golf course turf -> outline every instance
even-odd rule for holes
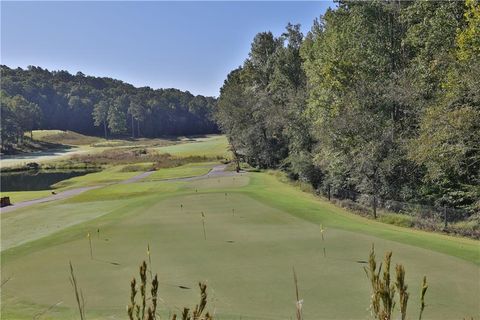
[[[127,319],[125,308],[129,300],[129,281],[138,275],[138,264],[146,258],[147,244],[150,248],[153,272],[159,275],[160,313],[165,316],[198,302],[197,281],[207,281],[209,296],[208,310],[215,312],[218,319],[292,319],[295,313],[295,294],[292,275],[292,266],[296,270],[305,319],[369,319],[370,287],[363,269],[373,243],[379,260],[385,251],[393,251],[393,264],[402,263],[406,269],[406,280],[410,294],[409,319],[418,318],[421,279],[426,275],[429,285],[423,319],[460,319],[480,315],[480,262],[478,241],[427,233],[379,223],[357,216],[282,182],[274,175],[266,173],[249,173],[222,175],[189,180],[162,180],[205,174],[214,164],[206,163],[161,170],[144,180],[129,184],[112,184],[68,199],[21,209],[1,215],[2,267],[2,305],[2,319],[73,319],[77,317],[76,305],[69,277],[68,262],[72,262],[79,285],[85,297],[87,319]],[[88,176],[75,178],[82,185],[93,183]],[[91,233],[93,256],[91,260],[87,235]],[[202,228],[202,211],[205,216],[205,235]],[[324,228],[325,241],[321,238],[320,225]]]

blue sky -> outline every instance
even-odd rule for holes
[[[256,33],[269,30],[278,35],[283,32],[285,25],[289,22],[302,24],[302,29],[305,33],[310,29],[313,19],[321,15],[333,3],[329,1],[319,2],[9,2],[1,1],[1,63],[12,67],[36,65],[52,70],[67,70],[73,73],[80,71],[89,75],[113,77],[138,86],[149,86],[153,88],[168,88],[173,87],[199,94],[217,96],[220,88],[229,71],[241,65],[249,52],[251,41]]]

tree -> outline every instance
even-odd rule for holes
[[[220,125],[228,133],[231,146],[239,153],[252,165],[262,167],[275,167],[282,166],[294,168],[290,165],[294,158],[287,159],[289,148],[300,148],[301,144],[310,143],[309,135],[303,136],[304,133],[308,133],[308,122],[303,121],[302,111],[305,99],[305,87],[306,79],[301,67],[302,62],[299,52],[303,37],[299,25],[288,24],[284,34],[277,38],[270,32],[264,32],[257,34],[253,40],[249,57],[242,67],[230,73],[221,90],[216,117]]]
[[[104,130],[104,138],[107,139],[107,126],[109,111],[110,107],[108,102],[105,100],[100,100],[96,105],[95,103],[93,114],[94,122],[95,126],[99,126],[102,125]]]
[[[133,120],[137,137],[141,134],[147,137],[157,137],[163,135],[177,135],[215,133],[218,129],[211,116],[217,100],[213,97],[195,96],[190,93],[174,89],[162,89],[154,90],[148,87],[136,88],[131,85],[115,79],[93,77],[80,73],[73,75],[65,71],[49,71],[38,67],[30,66],[26,70],[19,68],[11,69],[6,66],[1,66],[2,80],[2,90],[11,97],[20,96],[30,103],[36,104],[45,116],[39,119],[38,128],[43,129],[53,129],[70,130],[85,134],[95,135],[100,134],[104,136],[109,126],[107,106],[111,106],[120,96],[125,95],[129,100],[128,106],[121,107],[130,124]],[[160,102],[151,109],[152,101]],[[123,134],[132,131],[128,125],[128,130],[123,130]]]
[[[126,95],[122,95],[114,100],[113,105],[109,108],[108,117],[108,127],[112,133],[122,133],[127,130],[126,117],[126,111],[128,107],[129,103],[128,97]]]
[[[236,153],[251,165],[263,168],[282,168],[293,178],[309,182],[317,189],[329,195],[369,201],[376,217],[376,207],[386,200],[413,201],[432,205],[441,202],[450,206],[467,208],[472,212],[480,206],[479,171],[479,102],[480,46],[479,42],[480,10],[477,0],[431,2],[368,1],[364,2],[341,0],[336,8],[327,10],[304,38],[298,25],[289,24],[283,34],[277,38],[270,32],[261,32],[254,37],[248,58],[243,65],[229,74],[221,90],[215,117]]]
[[[30,131],[30,136],[33,141],[32,131],[39,122],[41,115],[41,111],[37,105],[33,103],[28,102],[21,96],[18,95],[13,97],[10,101],[11,107],[15,115],[18,130],[17,134],[20,141],[23,141],[23,136],[25,131]]]
[[[480,94],[478,89],[480,85],[480,80],[478,76],[480,72],[480,43],[478,39],[478,27],[480,23],[480,6],[473,1],[467,0],[465,4],[466,10],[464,14],[465,22],[464,28],[456,30],[455,46],[450,56],[451,61],[445,78],[442,82],[442,90],[438,92],[435,102],[426,108],[420,119],[419,135],[411,141],[410,152],[410,157],[420,165],[425,166],[427,170],[426,181],[432,184],[434,192],[433,197],[438,204],[459,207],[469,207],[472,202],[475,208],[480,208],[480,190],[476,187],[480,182]]]
[[[407,106],[401,103],[396,96],[391,94],[393,88],[397,87],[405,60],[401,47],[402,26],[398,18],[401,7],[394,3],[362,2],[341,2],[338,9],[327,11],[320,23],[316,23],[302,49],[302,55],[305,60],[304,67],[310,86],[307,114],[314,120],[312,131],[318,142],[314,158],[319,166],[326,173],[328,190],[333,183],[338,190],[351,188],[357,191],[371,195],[375,216],[377,199],[391,193],[391,185],[386,183],[397,165],[395,159],[401,157],[400,150],[399,127],[405,120]],[[336,168],[340,162],[345,164],[341,166],[343,173],[339,175]]]
[[[0,131],[1,147],[2,151],[6,150],[6,145],[14,141],[18,131],[18,124],[16,120],[15,114],[11,104],[11,97],[2,90],[0,93],[0,108],[1,120]]]
[[[131,98],[130,105],[129,104],[128,112],[131,116],[132,125],[131,129],[132,133],[132,138],[136,137],[135,136],[135,131],[134,120],[138,121],[137,122],[137,135],[139,138],[140,134],[140,122],[144,121],[145,117],[145,109],[142,104],[142,100],[139,96],[135,96]]]

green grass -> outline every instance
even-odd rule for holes
[[[125,166],[115,166],[111,167],[99,172],[91,173],[86,175],[75,177],[70,179],[64,180],[53,185],[56,189],[68,189],[89,186],[94,186],[98,185],[116,183],[121,181],[126,180],[137,175],[141,173],[141,171],[122,171]]]
[[[218,319],[292,319],[295,311],[292,265],[298,274],[300,295],[304,300],[304,315],[306,319],[365,319],[369,317],[369,285],[359,260],[367,260],[370,247],[373,242],[380,257],[385,250],[394,250],[393,263],[404,263],[410,294],[409,319],[417,318],[420,287],[423,275],[427,275],[429,284],[425,319],[458,319],[479,314],[479,242],[412,230],[368,220],[354,215],[279,181],[278,177],[262,173],[251,173],[243,176],[213,178],[181,182],[145,181],[127,185],[118,184],[91,191],[65,201],[46,204],[1,215],[2,247],[2,280],[13,277],[2,289],[2,315],[9,319],[29,319],[59,302],[63,303],[44,314],[46,319],[63,319],[75,317],[75,301],[68,277],[68,262],[72,260],[80,287],[87,299],[87,319],[126,318],[125,306],[129,297],[129,281],[138,271],[138,265],[146,256],[146,246],[150,243],[153,269],[159,273],[161,303],[158,308],[166,315],[181,306],[195,304],[198,299],[197,281],[208,280],[210,296],[210,309],[215,309]],[[202,238],[201,211],[206,215],[207,241]],[[92,234],[94,261],[89,258],[88,231]],[[322,244],[319,223],[324,225],[326,239]],[[100,181],[119,172],[99,174]],[[183,173],[172,167],[167,175]],[[194,165],[187,165],[184,170],[199,169]],[[180,290],[179,285],[193,288]]]
[[[70,189],[89,186],[106,185],[114,184],[99,190],[92,191],[86,194],[91,194],[95,197],[103,199],[102,196],[106,194],[108,199],[122,196],[123,191],[130,193],[131,187],[117,183],[133,177],[151,168],[153,164],[149,163],[139,163],[141,164],[116,166],[108,168],[100,172],[92,173],[61,181],[54,185],[55,191],[58,192]],[[199,176],[208,173],[215,164],[211,162],[193,163],[171,168],[160,168],[143,181],[154,181]],[[10,197],[12,203],[24,201],[46,197],[51,195],[52,190],[41,190],[39,191],[19,191],[4,193]],[[136,184],[134,196],[147,191],[144,187],[150,188],[150,185],[154,186],[154,190],[158,184]],[[76,199],[82,199],[86,196],[82,195]],[[119,192],[114,191],[119,190]]]
[[[226,136],[208,136],[210,137],[195,139],[197,140],[182,143],[170,146],[163,147],[157,148],[158,151],[171,154],[172,155],[184,157],[193,156],[199,156],[209,158],[230,158],[230,153],[226,151],[228,146],[228,142]]]
[[[277,177],[267,174],[251,173],[253,183],[245,192],[252,197],[289,212],[305,220],[318,224],[322,224],[351,231],[373,235],[385,239],[402,242],[406,244],[418,246],[455,256],[473,263],[480,265],[480,242],[464,238],[460,238],[399,227],[367,219],[349,213],[345,210],[327,202],[319,200],[311,194],[302,192],[286,184],[279,181]]]
[[[75,188],[90,186],[104,185],[116,183],[130,178],[143,172],[143,166],[138,167],[139,171],[131,171],[129,170],[125,171],[125,166],[115,166],[102,171],[88,174],[61,181],[53,185],[55,192],[59,192]],[[8,195],[12,203],[14,203],[47,197],[52,194],[52,190],[42,190],[38,191],[15,191],[3,192],[4,195]]]
[[[54,130],[33,130],[33,139],[51,143],[55,143],[59,144],[80,146],[81,145],[88,145],[105,141],[105,139],[97,137],[89,136],[78,133],[72,131]]]
[[[170,179],[181,178],[199,176],[206,174],[211,170],[215,163],[209,162],[210,163],[193,163],[171,168],[163,168],[158,170],[147,178],[148,181]]]
[[[33,132],[35,139],[47,142],[53,142],[60,146],[65,144],[65,148],[59,148],[20,155],[3,157],[0,161],[1,168],[7,168],[22,167],[31,162],[36,162],[49,167],[62,167],[79,165],[71,162],[69,158],[76,157],[81,159],[88,155],[94,156],[105,151],[129,148],[135,149],[142,148],[152,151],[158,151],[164,153],[168,153],[178,157],[202,157],[207,159],[228,158],[230,154],[227,150],[227,140],[225,136],[221,135],[211,135],[201,138],[165,139],[149,139],[123,140],[119,139],[107,140],[97,137],[87,136],[70,131],[52,130],[37,130]]]
[[[156,181],[147,181],[133,184],[118,184],[110,185],[100,189],[88,191],[68,201],[71,203],[92,202],[123,199],[131,199],[142,196],[150,195],[154,195],[162,193],[173,193],[177,191],[181,185],[181,183],[160,183]]]
[[[10,199],[11,203],[15,203],[25,201],[41,198],[51,195],[52,190],[39,190],[37,191],[13,191],[0,193],[1,197],[6,196],[10,197]]]

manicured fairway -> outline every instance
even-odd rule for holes
[[[194,163],[176,167],[159,170],[154,173],[146,179],[150,181],[171,179],[192,177],[196,176],[200,176],[208,173],[215,164],[213,163]]]
[[[28,191],[6,192],[0,192],[0,196],[6,196],[10,197],[10,201],[13,203],[41,198],[51,195],[51,190],[40,190],[36,191]]]
[[[211,136],[204,138],[199,138],[192,142],[186,143],[175,144],[175,145],[157,148],[158,151],[171,154],[171,155],[184,157],[189,156],[212,157],[229,157],[229,152],[227,152],[228,143],[225,136]]]
[[[246,174],[187,181],[145,181],[127,185],[114,185],[90,191],[68,200],[19,210],[1,216],[2,246],[2,281],[10,279],[2,288],[2,316],[6,319],[30,319],[41,313],[40,319],[72,319],[76,317],[74,297],[68,278],[68,262],[72,261],[85,296],[88,319],[126,319],[125,307],[129,298],[129,281],[137,272],[138,264],[146,258],[146,246],[150,243],[153,269],[160,276],[161,313],[166,315],[185,305],[194,305],[198,299],[197,281],[208,280],[210,296],[209,309],[215,311],[219,319],[291,319],[294,314],[295,302],[292,272],[293,265],[298,273],[300,294],[304,301],[304,319],[368,319],[369,289],[361,261],[367,259],[371,244],[375,243],[379,257],[386,250],[394,251],[394,261],[405,264],[410,293],[410,319],[417,317],[420,282],[424,274],[430,282],[424,319],[458,319],[479,314],[479,242],[423,233],[372,222],[349,214],[280,182],[273,176],[261,173]],[[87,235],[89,231],[92,235],[94,260],[90,259]],[[207,240],[204,240],[201,218],[202,210],[205,214]],[[326,227],[325,242],[321,240],[319,223]]]

